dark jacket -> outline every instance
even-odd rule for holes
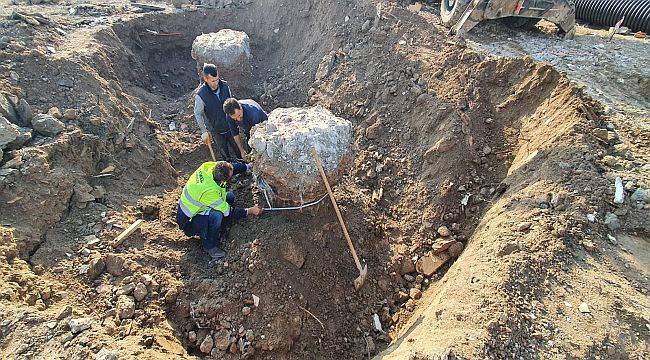
[[[231,121],[237,126],[232,126],[233,130],[233,136],[239,135],[236,127],[238,127],[245,133],[247,137],[250,137],[250,131],[252,127],[268,119],[268,115],[256,101],[248,99],[238,101],[241,106],[243,114],[241,121],[237,121],[233,120]]]
[[[206,118],[206,128],[213,133],[221,134],[232,131],[229,119],[228,118],[223,110],[223,102],[227,99],[231,97],[230,89],[226,81],[220,79],[218,89],[219,95],[212,91],[206,83],[199,89],[198,94],[205,106],[204,110]]]

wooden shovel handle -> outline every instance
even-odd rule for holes
[[[337,216],[339,222],[349,247],[358,270],[361,271],[362,267],[349,235],[345,224],[327,178],[320,159],[314,147],[310,149],[315,160],[321,176],[324,182],[328,192],[331,201]]]
[[[211,143],[207,144],[208,147],[212,158],[213,163],[214,162],[216,162],[216,159],[214,151],[212,147]]]

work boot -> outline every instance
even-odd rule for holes
[[[213,260],[218,260],[224,258],[226,255],[226,253],[218,247],[217,248],[216,246],[212,248],[207,250],[209,255],[210,255]]]

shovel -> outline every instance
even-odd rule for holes
[[[346,240],[351,252],[357,268],[360,274],[354,281],[354,286],[357,291],[362,287],[367,276],[367,266],[365,263],[362,267],[352,242],[349,235],[336,201],[325,173],[320,159],[314,147],[310,149],[315,160],[321,176],[327,189],[329,196],[335,211]]]

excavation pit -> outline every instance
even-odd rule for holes
[[[297,2],[283,6],[273,1],[255,3],[249,8],[144,15],[98,30],[93,40],[101,46],[52,65],[48,60],[28,58],[22,67],[77,80],[60,102],[81,109],[79,120],[66,120],[66,133],[21,156],[38,160],[33,166],[2,171],[2,219],[29,214],[21,231],[43,242],[29,253],[24,267],[56,272],[56,276],[10,277],[28,288],[28,294],[4,288],[2,296],[16,302],[42,302],[44,322],[69,303],[97,321],[80,338],[112,345],[117,335],[134,356],[195,356],[273,358],[366,358],[382,351],[399,334],[420,334],[420,338],[395,344],[419,344],[421,338],[446,348],[462,346],[493,318],[520,319],[491,311],[508,308],[517,301],[501,289],[516,288],[531,273],[546,280],[536,264],[519,255],[528,250],[566,249],[559,232],[543,221],[571,203],[563,189],[564,161],[586,173],[590,168],[574,162],[590,149],[577,149],[568,139],[585,124],[575,109],[584,104],[575,90],[552,68],[525,60],[491,60],[432,36],[427,24],[409,10],[376,18],[377,8],[318,2]],[[175,225],[177,202],[186,177],[211,156],[200,140],[191,105],[198,78],[190,47],[196,36],[221,30],[220,25],[249,34],[252,55],[250,81],[232,74],[226,78],[236,97],[257,99],[272,115],[318,108],[348,122],[313,124],[337,129],[336,141],[324,142],[306,135],[292,146],[282,165],[300,166],[284,173],[264,164],[277,154],[255,141],[282,128],[272,120],[254,130],[251,143],[258,153],[255,167],[294,203],[323,194],[309,149],[315,144],[334,185],[334,192],[352,242],[369,271],[365,286],[355,293],[352,281],[359,275],[339,223],[326,199],[315,213],[268,211],[260,218],[234,223],[221,245],[229,253],[225,262],[210,263],[197,238],[187,239]],[[243,178],[233,187],[238,205],[264,204],[252,178]],[[35,289],[46,277],[84,296],[50,297],[46,286]],[[52,213],[51,222],[40,228],[43,212],[30,212],[21,197],[45,204]],[[114,238],[137,219],[147,220],[121,246],[111,247]],[[68,205],[66,199],[79,199],[75,187],[93,192],[85,209]],[[11,256],[24,239],[3,234],[2,253]],[[33,84],[31,103],[37,105],[40,94],[57,92],[41,82]],[[415,30],[402,31],[395,17],[415,23]],[[72,102],[94,90],[101,94],[85,103]],[[12,152],[3,163],[15,168],[20,159]],[[301,184],[300,176],[309,173],[312,187]],[[287,136],[300,135],[299,128],[286,127]],[[430,326],[409,328],[411,318]],[[33,179],[19,181],[28,169]],[[82,346],[72,337],[70,350]],[[337,144],[334,151],[323,151],[327,144]],[[560,195],[547,201],[549,190]],[[50,192],[50,181],[61,188]],[[79,66],[77,59],[92,59]]]

